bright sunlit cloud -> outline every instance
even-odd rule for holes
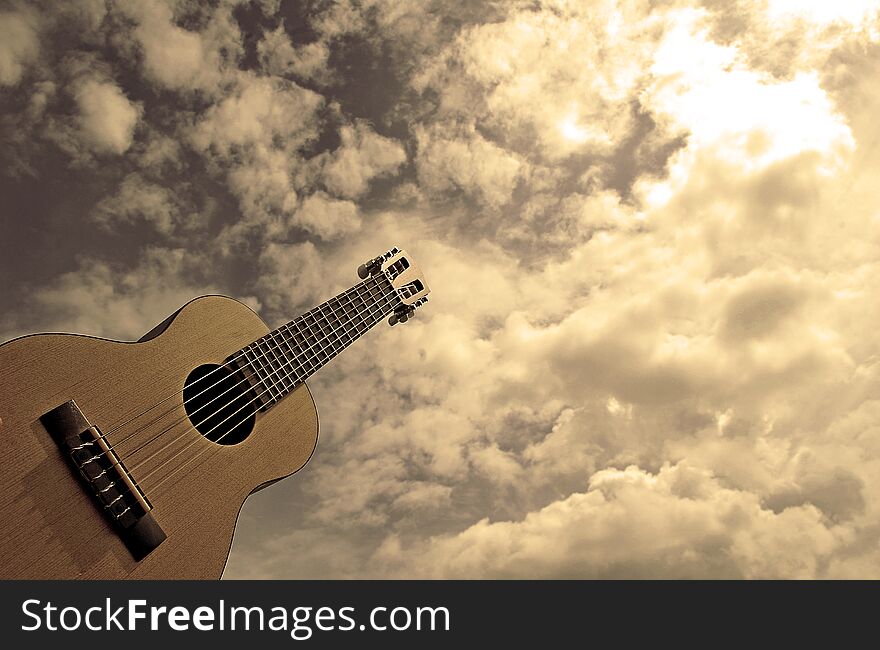
[[[705,30],[697,26],[700,13],[684,12],[680,22],[669,32],[658,50],[652,70],[658,78],[651,91],[654,106],[688,133],[690,141],[706,146],[721,146],[732,159],[749,168],[764,166],[805,151],[829,153],[851,149],[854,143],[849,127],[832,105],[817,74],[804,72],[788,80],[777,80],[750,69],[738,59],[735,47],[717,45]]]
[[[575,123],[574,119],[569,118],[560,123],[560,131],[565,139],[574,143],[581,143],[586,142],[589,138],[589,133],[587,129]]]
[[[876,15],[880,9],[876,0],[768,0],[768,17],[771,21],[780,22],[796,19],[803,19],[813,23],[825,26],[838,22],[847,23],[851,25],[859,25],[868,18]]]

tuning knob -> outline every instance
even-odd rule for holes
[[[405,307],[396,311],[389,317],[388,321],[389,325],[393,326],[398,323],[406,323],[413,314],[415,310],[413,306],[405,306]]]
[[[379,256],[365,262],[358,267],[357,272],[359,278],[364,279],[380,270],[383,260],[383,256]]]

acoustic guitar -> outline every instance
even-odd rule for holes
[[[407,321],[430,292],[421,270],[405,252],[395,248],[359,266],[360,283],[273,331],[247,305],[220,295],[193,299],[136,342],[121,342],[73,334],[38,334],[15,339],[0,346],[0,440],[3,446],[0,479],[0,578],[187,579],[219,578],[226,564],[238,513],[248,495],[296,472],[306,464],[317,445],[318,415],[305,380],[386,316],[391,325]]]

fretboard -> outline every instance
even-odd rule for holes
[[[256,401],[263,411],[279,401],[358,338],[392,312],[398,299],[387,277],[383,273],[369,278],[269,333],[231,356],[232,363],[248,378]]]

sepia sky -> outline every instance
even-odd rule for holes
[[[880,166],[880,17],[876,0],[456,0],[0,1],[0,340],[35,331],[68,331],[135,340],[187,300],[204,293],[235,295],[276,326],[355,283],[357,264],[397,244],[425,269],[432,300],[404,327],[379,326],[310,381],[322,424],[318,449],[304,471],[251,497],[241,512],[226,578],[424,577],[437,578],[880,578]]]

